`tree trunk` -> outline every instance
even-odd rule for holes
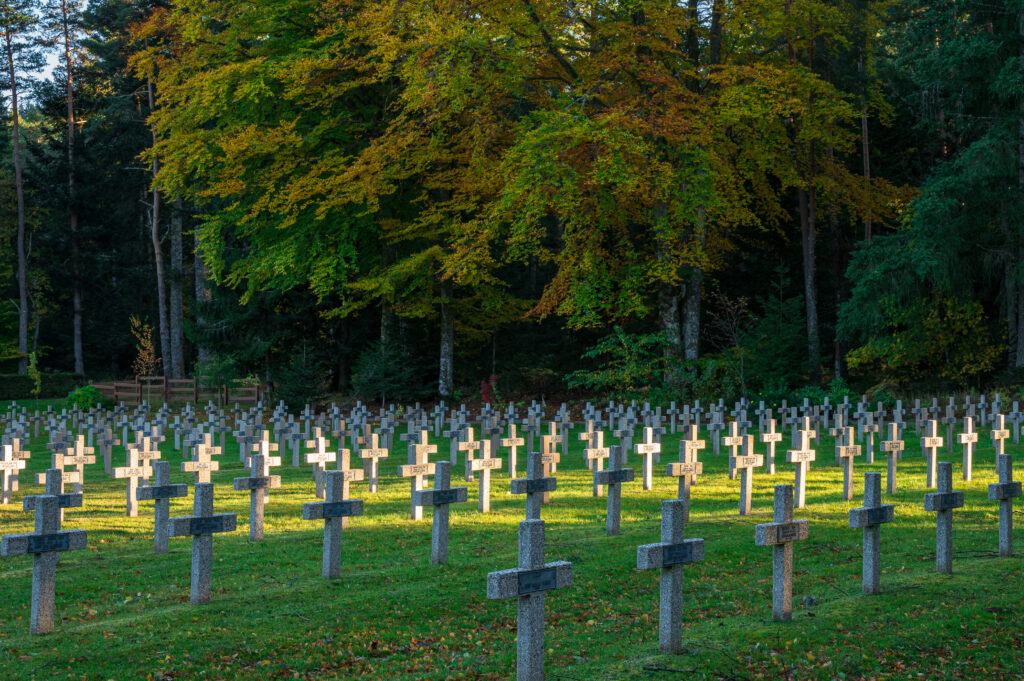
[[[798,196],[801,226],[804,278],[804,287],[808,352],[812,382],[819,383],[821,378],[820,357],[820,341],[817,310],[815,253],[815,218],[813,176],[812,170],[810,189],[800,188]]]
[[[20,128],[18,98],[18,86],[16,75],[12,29],[7,25],[4,36],[11,92],[12,136],[12,146],[17,208],[17,235],[16,239],[17,257],[17,274],[19,294],[18,315],[18,350],[19,354],[18,373],[24,375],[28,372],[28,305],[27,260],[25,224],[25,211],[20,146]]]
[[[683,298],[684,302],[683,309],[683,333],[684,357],[688,360],[695,360],[699,358],[700,317],[703,286],[703,272],[695,268],[691,271],[687,282],[684,286]]]
[[[453,368],[454,334],[453,320],[450,307],[452,296],[452,282],[445,278],[441,283],[440,327],[439,395],[443,398],[450,398],[453,393]]]
[[[664,355],[666,362],[664,376],[665,382],[671,382],[675,376],[674,366],[682,345],[678,298],[675,287],[668,283],[663,282],[658,285],[658,303],[659,317],[662,330],[665,334],[668,342],[664,348]]]
[[[870,157],[868,125],[867,100],[867,92],[862,95],[861,120],[861,132],[862,162],[866,196],[870,198],[871,185]],[[866,215],[864,221],[864,237],[866,242],[870,243],[872,238],[873,222],[869,198],[868,198]],[[859,63],[866,91],[867,85],[867,78],[862,57]]]
[[[207,307],[213,298],[208,284],[209,280],[208,269],[203,259],[198,234],[194,234],[194,268],[196,308],[194,312],[196,324],[201,340],[197,345],[197,359],[199,367],[204,368],[209,366],[213,358],[213,353],[206,344],[205,339],[207,328],[207,322],[206,315],[208,311]]]
[[[66,72],[67,147],[68,169],[68,199],[72,278],[73,330],[73,349],[75,374],[85,374],[82,338],[82,321],[81,276],[79,264],[78,221],[77,209],[75,203],[75,186],[74,145],[75,129],[72,50],[70,45],[71,37],[70,20],[68,8],[68,0],[64,0],[61,5],[62,13],[62,26],[64,41],[64,56]]]
[[[161,357],[164,375],[168,376],[173,364],[169,327],[165,271],[159,232],[161,195],[155,183],[159,170],[159,159],[154,155],[152,166],[152,177],[154,184],[152,192],[150,215],[150,234],[153,251],[157,281],[159,329],[161,345]],[[150,112],[154,111],[154,97],[152,81],[147,79],[147,92]],[[152,135],[154,147],[157,141],[154,129]]]
[[[170,293],[170,335],[172,363],[171,377],[178,379],[184,377],[185,373],[183,318],[183,286],[184,276],[182,235],[183,221],[183,202],[180,198],[175,200],[171,220],[171,260]]]

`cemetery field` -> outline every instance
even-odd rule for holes
[[[863,472],[885,472],[885,456],[878,452],[872,465],[856,460],[854,501],[842,500],[842,470],[834,464],[834,440],[821,436],[808,480],[806,509],[796,509],[794,518],[810,520],[810,539],[795,544],[793,621],[775,624],[771,618],[771,548],[754,546],[754,525],[771,521],[773,485],[793,482],[795,467],[784,462],[790,434],[780,443],[775,476],[755,469],[752,516],[738,517],[739,480],[728,480],[728,447],[716,458],[708,448],[699,453],[705,469],[694,485],[687,536],[706,539],[706,561],[685,568],[683,655],[658,654],[658,571],[636,570],[637,545],[659,541],[661,500],[676,497],[677,478],[665,477],[665,464],[678,460],[679,436],[665,435],[652,492],[640,489],[641,457],[629,456],[638,480],[624,485],[620,536],[605,537],[605,497],[594,498],[576,429],[557,471],[558,487],[542,514],[547,532],[546,559],[571,561],[574,584],[546,595],[546,670],[548,679],[1023,679],[1024,667],[1024,530],[1017,529],[1017,557],[998,559],[998,504],[987,499],[987,485],[996,482],[993,448],[983,430],[971,482],[961,481],[961,447],[937,457],[954,463],[954,489],[966,492],[965,507],[954,512],[954,575],[935,573],[935,513],[924,512],[925,464],[916,434],[907,426],[896,494],[882,500],[896,505],[896,521],[882,527],[882,594],[868,597],[861,594],[861,531],[848,528],[848,510],[863,505]],[[55,634],[33,637],[28,632],[32,560],[28,557],[0,559],[0,679],[428,679],[511,679],[515,672],[516,603],[486,600],[487,573],[516,566],[517,524],[524,516],[525,497],[508,495],[507,466],[492,478],[491,514],[476,511],[477,482],[464,483],[462,459],[452,470],[452,485],[469,487],[469,503],[452,505],[448,565],[430,566],[431,509],[420,523],[409,520],[409,480],[396,477],[397,466],[407,461],[403,442],[382,462],[380,493],[368,494],[366,482],[353,483],[351,497],[365,500],[365,515],[351,519],[342,539],[342,578],[320,578],[323,522],[302,521],[302,503],[316,501],[310,466],[291,468],[291,452],[282,453],[282,488],[270,491],[262,543],[247,540],[249,493],[232,491],[232,478],[246,475],[231,437],[215,482],[215,513],[238,513],[238,531],[214,536],[213,595],[210,605],[189,605],[191,540],[173,537],[168,555],[153,555],[153,504],[140,501],[139,518],[125,518],[125,482],[104,476],[101,456],[86,472],[84,509],[68,509],[63,528],[88,530],[88,550],[64,553],[57,571]],[[44,437],[25,446],[33,453],[12,504],[0,507],[0,533],[32,532],[33,516],[20,510],[22,495],[42,493],[33,476],[50,466]],[[171,516],[192,515],[192,476],[179,472],[180,456],[168,441],[161,446],[175,483],[190,483],[190,497],[171,500]],[[430,459],[447,460],[447,440],[430,437],[441,452]],[[1014,520],[1024,529],[1024,506],[1018,503]],[[114,465],[124,465],[124,449],[115,447]],[[520,451],[520,477],[525,477],[526,456]],[[1008,454],[1024,450],[1008,442]]]

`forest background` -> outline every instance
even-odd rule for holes
[[[10,398],[23,397],[29,371],[77,382],[155,373],[169,376],[258,377],[295,403],[333,393],[392,400],[582,394],[660,399],[780,398],[869,391],[878,397],[964,389],[1020,390],[1024,372],[1024,3],[1017,1],[805,0],[569,1],[275,0],[0,0],[3,113],[0,129],[0,374]]]

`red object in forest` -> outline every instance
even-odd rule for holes
[[[481,381],[481,396],[483,401],[488,404],[492,404],[495,400],[494,386],[497,380],[497,375],[492,374],[489,380]]]

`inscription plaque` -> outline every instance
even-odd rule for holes
[[[190,534],[195,535],[210,534],[223,531],[224,523],[224,517],[213,516],[211,517],[195,517],[190,519]]]
[[[680,544],[667,545],[663,549],[663,565],[666,566],[692,562],[692,544],[686,543]]]
[[[66,534],[46,534],[42,535],[35,535],[28,537],[27,549],[26,553],[33,554],[53,552],[70,550],[70,536]]]
[[[520,596],[543,591],[555,589],[557,584],[557,568],[552,567],[535,570],[523,571],[518,573],[518,594]]]

